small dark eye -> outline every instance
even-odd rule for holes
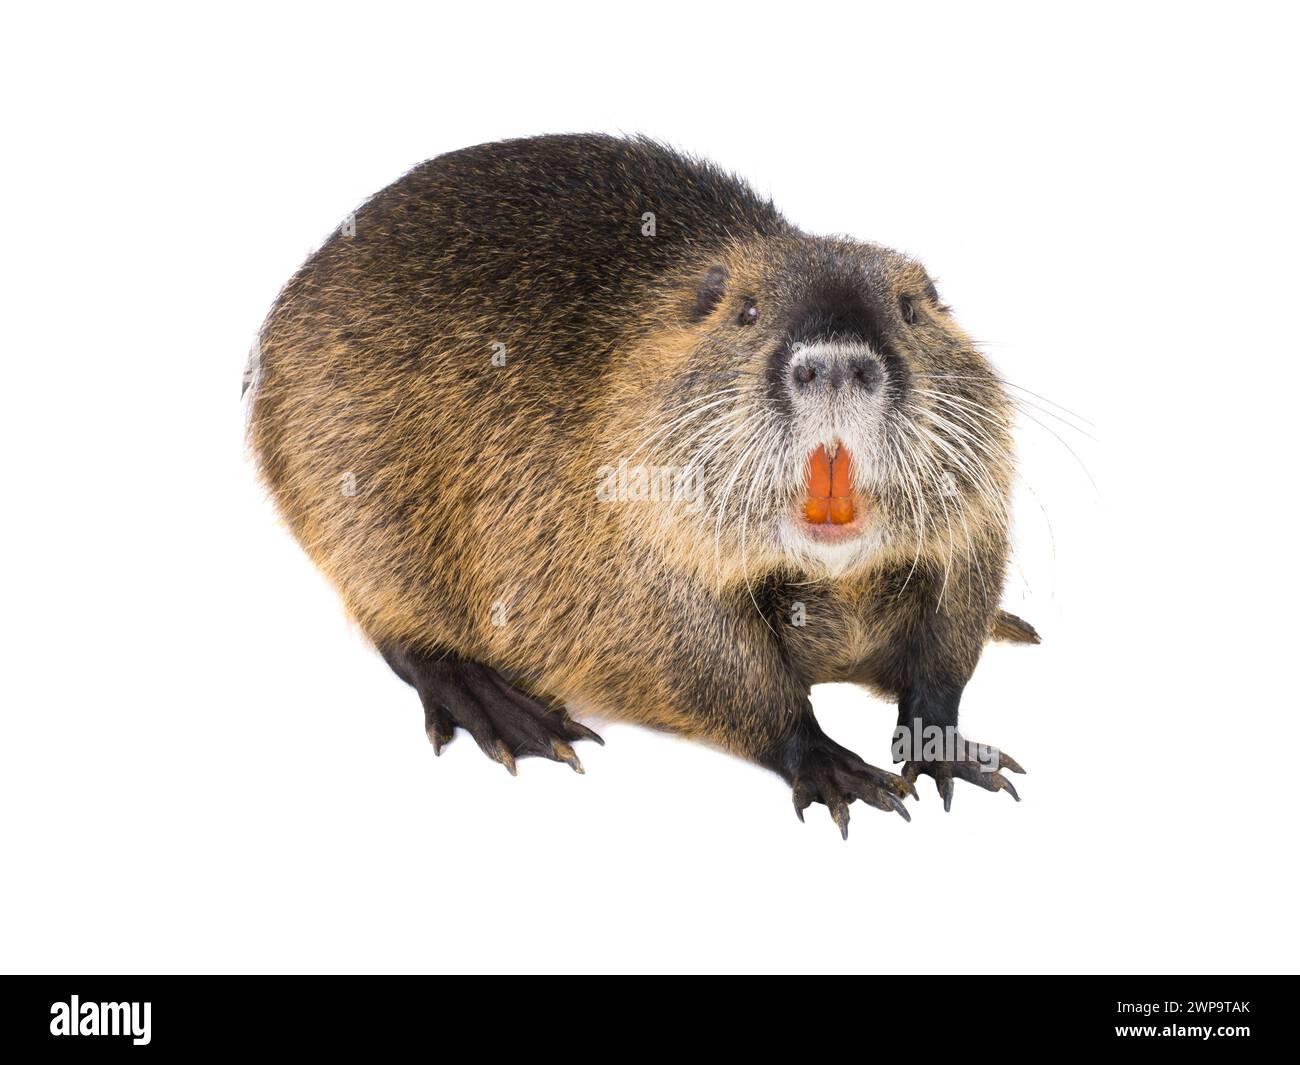
[[[900,311],[905,322],[909,324],[914,324],[917,319],[917,313],[914,299],[909,296],[900,296],[899,301]]]
[[[739,324],[744,325],[748,325],[756,323],[759,317],[759,311],[756,302],[750,298],[744,301],[743,308],[739,317]]]
[[[812,382],[816,376],[816,370],[811,366],[806,364],[802,364],[794,369],[794,378],[800,384],[806,385]]]

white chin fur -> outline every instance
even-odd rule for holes
[[[798,521],[786,515],[778,525],[778,536],[783,553],[810,576],[836,578],[867,564],[884,549],[884,534],[878,526],[869,526],[859,535],[843,541],[830,543],[813,540],[800,530]]]

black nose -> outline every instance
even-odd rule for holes
[[[825,369],[823,364],[815,360],[808,360],[796,366],[793,371],[793,379],[796,385],[802,388],[811,385],[820,378],[825,379]]]
[[[829,366],[821,360],[809,359],[801,362],[792,370],[792,379],[796,388],[801,391],[824,385],[833,390],[844,388],[860,389],[868,393],[875,392],[884,380],[881,366],[874,359],[867,357],[857,357],[846,363],[834,362]]]
[[[883,379],[883,374],[880,366],[874,359],[866,358],[859,358],[851,361],[849,365],[850,381],[851,385],[870,393],[878,389]]]

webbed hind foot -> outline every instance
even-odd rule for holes
[[[566,763],[579,774],[584,771],[571,743],[582,739],[604,744],[596,732],[573,720],[561,706],[553,706],[519,689],[493,668],[453,656],[435,657],[402,645],[382,645],[379,650],[394,672],[417,690],[424,708],[426,733],[437,755],[454,736],[457,726],[466,729],[489,758],[504,765],[513,776],[517,773],[516,758],[535,756]]]

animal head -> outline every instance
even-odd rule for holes
[[[689,277],[666,303],[654,340],[633,353],[624,398],[642,413],[628,439],[641,463],[669,471],[684,489],[653,526],[678,549],[707,560],[724,580],[754,577],[778,568],[834,579],[891,558],[977,558],[982,539],[1005,537],[1012,458],[1010,402],[996,374],[956,323],[921,264],[878,245],[797,235],[739,245]]]

